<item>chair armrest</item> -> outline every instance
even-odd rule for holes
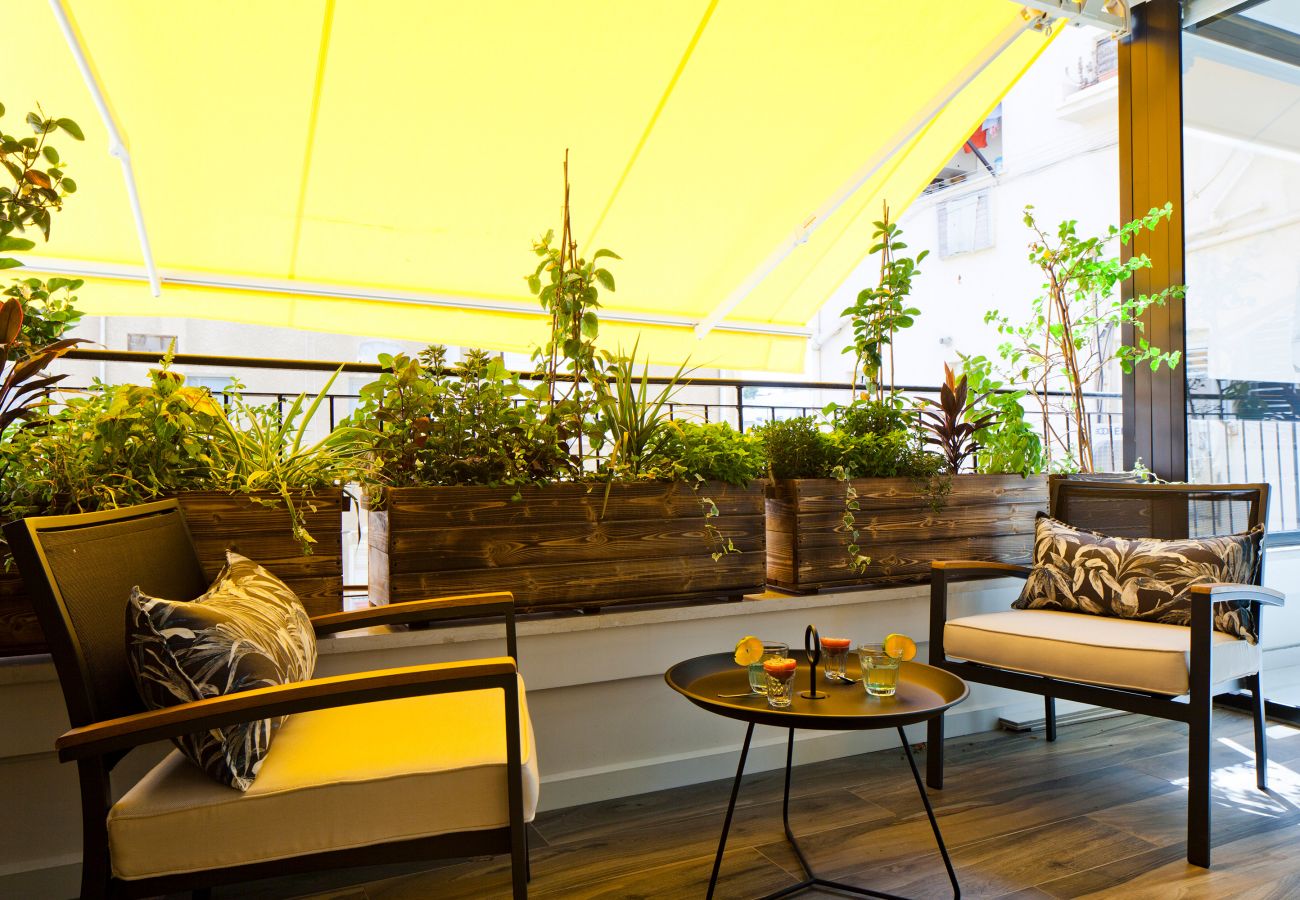
[[[229,725],[313,710],[423,695],[504,687],[508,694],[517,691],[517,670],[513,658],[494,658],[465,662],[430,664],[327,677],[240,692],[104,721],[69,730],[58,738],[55,745],[61,762],[103,755],[156,741]]]
[[[503,591],[477,594],[451,596],[415,601],[395,603],[359,610],[325,614],[311,618],[311,623],[317,636],[379,625],[391,625],[494,616],[504,616],[506,621],[507,656],[518,659],[516,635],[514,598],[511,592]]]
[[[1265,605],[1283,607],[1285,602],[1285,593],[1260,586],[1242,583],[1215,583],[1194,585],[1189,591],[1193,598],[1204,598],[1210,602],[1237,601],[1255,602]]]
[[[936,560],[931,562],[932,572],[941,571],[948,575],[963,575],[972,574],[985,575],[989,577],[999,577],[1003,576],[1027,578],[1031,571],[1030,567],[1014,564],[992,561],[964,560]]]

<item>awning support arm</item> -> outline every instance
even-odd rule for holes
[[[145,224],[133,167],[125,137],[120,129],[77,29],[68,13],[63,0],[50,0],[51,8],[109,135],[109,153],[120,161],[141,249],[143,262],[152,294],[157,298],[161,293],[161,280],[153,256]]]

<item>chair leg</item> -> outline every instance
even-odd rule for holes
[[[525,839],[516,835],[512,835],[512,850],[511,857],[512,879],[512,895],[515,900],[527,900],[528,895],[529,873],[528,853]]]
[[[1051,742],[1055,742],[1057,737],[1056,722],[1056,713],[1054,697],[1048,696],[1044,696],[1046,741]]]
[[[1191,864],[1209,868],[1211,855],[1211,771],[1212,730],[1211,633],[1211,609],[1208,605],[1194,610],[1191,626],[1188,717],[1189,731],[1189,787],[1188,802],[1187,859]]]
[[[930,787],[936,789],[942,789],[943,785],[944,745],[944,737],[943,714],[930,719],[927,724],[927,743],[926,747],[927,759],[926,763],[927,769],[926,783]]]
[[[1265,701],[1262,689],[1262,673],[1258,673],[1245,679],[1247,688],[1252,693],[1252,712],[1254,723],[1255,756],[1257,772],[1257,788],[1262,791],[1267,791],[1267,757],[1265,707]]]

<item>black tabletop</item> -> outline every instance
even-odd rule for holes
[[[792,705],[785,709],[771,709],[765,696],[755,695],[731,699],[720,698],[718,694],[736,694],[749,690],[747,668],[736,665],[730,653],[722,653],[692,658],[674,665],[664,675],[669,686],[703,709],[739,720],[780,727],[835,730],[890,728],[929,719],[967,698],[967,684],[954,674],[919,662],[901,663],[897,693],[891,698],[868,697],[862,684],[836,684],[825,679],[819,667],[817,689],[827,695],[825,699],[811,700],[798,695],[809,688],[808,662],[799,662]],[[848,673],[851,678],[861,677],[858,663],[851,654]]]

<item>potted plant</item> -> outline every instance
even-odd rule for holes
[[[62,336],[79,318],[71,292],[81,286],[80,280],[52,278],[47,282],[30,278],[15,281],[4,290],[0,309],[0,471],[7,471],[14,463],[8,446],[13,436],[41,417],[50,394],[64,376],[47,374],[47,367],[79,342]],[[49,240],[53,215],[60,211],[67,196],[76,192],[76,182],[64,175],[62,158],[50,138],[58,132],[79,141],[84,137],[73,119],[47,117],[39,108],[25,117],[32,134],[21,137],[0,129],[0,159],[9,182],[0,188],[0,269],[20,268],[22,262],[6,254],[34,249],[36,243],[25,235],[35,232]],[[27,602],[25,588],[0,537],[0,651],[38,649],[44,642]],[[6,112],[0,103],[0,119]]]
[[[763,584],[763,503],[761,487],[754,483],[762,468],[756,442],[723,426],[670,422],[667,403],[684,369],[662,391],[652,392],[644,369],[636,375],[635,353],[624,359],[598,349],[600,290],[614,291],[614,277],[600,261],[619,257],[608,249],[580,257],[570,227],[566,160],[564,213],[559,239],[551,231],[533,245],[538,262],[526,281],[550,317],[550,338],[534,353],[539,372],[530,385],[485,353],[471,350],[462,363],[448,367],[444,348],[434,347],[416,357],[381,356],[386,372],[363,389],[355,423],[373,436],[367,482],[371,602],[399,602],[424,598],[436,592],[512,590],[520,610],[597,608],[608,604],[739,597]]]
[[[949,372],[938,403],[924,402],[916,409],[894,389],[893,346],[898,331],[911,325],[919,313],[907,300],[925,251],[912,258],[902,255],[901,229],[890,221],[887,206],[882,220],[876,223],[874,251],[882,255],[878,285],[864,290],[845,312],[852,320],[854,340],[846,350],[855,354],[855,385],[863,385],[851,405],[827,407],[825,422],[809,417],[770,423],[761,429],[771,475],[767,501],[768,583],[797,594],[827,588],[915,581],[928,578],[931,560],[956,558],[1022,561],[1029,556],[1034,515],[1046,507],[1047,489],[1043,478],[1026,480],[1017,472],[974,473],[971,463],[983,447],[977,439],[1002,419],[999,410],[976,413],[974,407],[989,400],[987,395],[968,400],[966,381]]]
[[[8,436],[0,450],[0,520],[106,509],[175,496],[180,501],[206,574],[215,578],[230,548],[264,564],[299,594],[311,615],[340,610],[342,605],[342,480],[347,478],[364,446],[354,429],[341,429],[310,445],[305,432],[329,385],[310,403],[301,395],[284,409],[249,405],[235,389],[219,401],[205,389],[186,385],[183,375],[170,369],[170,356],[149,373],[149,384],[95,385],[85,392],[65,392],[61,404]],[[0,653],[38,652],[44,644],[23,594],[16,592],[4,618],[8,624],[0,640]]]
[[[1144,253],[1125,260],[1109,255],[1116,243],[1126,246],[1138,231],[1155,229],[1172,215],[1172,203],[1121,226],[1110,226],[1103,234],[1081,236],[1076,220],[1065,220],[1051,233],[1038,224],[1032,205],[1025,208],[1023,220],[1032,233],[1028,258],[1043,274],[1043,292],[1032,301],[1029,318],[1018,324],[996,309],[984,316],[1002,339],[996,361],[977,356],[966,361],[966,372],[1013,386],[1021,396],[1030,396],[1037,408],[1043,453],[1041,461],[1025,459],[1040,471],[1096,475],[1091,418],[1085,393],[1112,367],[1127,372],[1142,364],[1154,369],[1179,365],[1180,352],[1165,352],[1142,337],[1142,315],[1150,308],[1184,296],[1185,286],[1175,284],[1155,294],[1124,299],[1117,288],[1137,271],[1152,265]],[[1128,346],[1121,341],[1123,328],[1133,328],[1137,343]]]

